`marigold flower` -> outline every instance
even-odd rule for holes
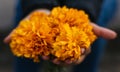
[[[57,7],[53,9],[49,15],[46,14],[41,12],[35,12],[31,14],[29,19],[22,20],[17,28],[15,29],[13,34],[12,35],[12,40],[10,44],[12,51],[16,56],[21,57],[31,58],[34,59],[35,62],[39,61],[39,57],[42,56],[51,56],[51,55],[57,58],[59,59],[57,60],[63,61],[67,59],[74,61],[78,60],[81,56],[81,48],[89,48],[91,44],[96,38],[96,37],[92,31],[92,26],[90,25],[90,21],[87,14],[86,15],[84,11],[71,8],[69,9],[65,7]]]

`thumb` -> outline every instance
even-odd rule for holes
[[[96,35],[102,37],[106,39],[113,39],[117,37],[117,33],[115,31],[102,27],[99,26],[93,23],[90,24],[93,26],[93,30]]]
[[[7,44],[10,43],[11,39],[11,34],[12,36],[13,30],[9,35],[4,38],[3,42]]]

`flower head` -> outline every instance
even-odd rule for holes
[[[57,7],[53,9],[49,15],[46,14],[41,12],[35,12],[31,14],[29,19],[22,20],[17,28],[15,29],[13,34],[12,35],[12,40],[10,45],[13,52],[16,56],[21,56],[34,59],[34,61],[39,61],[39,57],[42,56],[51,56],[51,55],[57,58],[59,59],[57,60],[63,61],[67,59],[69,59],[72,61],[78,60],[81,56],[81,48],[89,48],[91,44],[96,38],[96,37],[92,31],[92,26],[90,25],[90,21],[87,14],[86,15],[84,11],[71,8],[69,9],[65,7]]]

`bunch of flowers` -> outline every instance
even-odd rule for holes
[[[53,9],[49,15],[46,14],[41,12],[35,12],[30,15],[29,19],[25,19],[21,21],[19,25],[14,31],[12,35],[12,40],[10,44],[12,52],[17,56],[20,57],[30,58],[37,62],[39,61],[39,57],[42,56],[48,56],[57,58],[60,61],[64,61],[68,59],[72,61],[74,61],[78,60],[81,56],[81,48],[85,48],[88,49],[93,41],[97,38],[96,37],[92,31],[92,26],[90,25],[90,21],[87,14],[86,15],[84,11],[71,8],[70,9],[65,7],[57,7]]]

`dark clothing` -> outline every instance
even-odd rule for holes
[[[85,10],[85,11],[90,17],[91,21],[95,22],[99,15],[100,9],[102,2],[102,0],[21,0],[23,14],[23,18],[25,16],[32,11],[39,8],[43,8],[50,9],[50,11],[53,7],[58,6],[66,6],[70,8],[74,8],[81,9]]]
[[[83,9],[89,16],[91,20],[91,21],[96,22],[97,22],[100,26],[102,24],[100,23],[105,24],[105,20],[104,22],[103,18],[106,18],[109,16],[105,17],[102,15],[105,15],[106,11],[105,10],[107,9],[103,9],[102,12],[101,14],[100,12],[100,17],[99,17],[99,13],[101,9],[101,6],[103,2],[103,0],[19,0],[18,5],[17,3],[16,14],[15,21],[15,25],[18,25],[19,21],[29,14],[32,11],[39,8],[43,8],[51,10],[53,7],[60,6],[64,6],[64,5],[70,8],[72,8]],[[100,40],[97,40],[92,46],[92,51],[86,58],[82,63],[74,67],[74,71],[72,72],[97,72],[98,64],[99,64],[100,56],[103,51],[102,49],[104,48],[99,48],[104,45],[102,45]],[[33,62],[32,61],[32,60],[24,58],[19,58],[15,57],[15,72],[37,72],[38,70],[38,65],[42,65],[41,64],[37,64]],[[114,8],[110,7],[111,10]],[[98,22],[97,21],[98,17],[99,18]],[[108,2],[111,0],[107,0]],[[111,5],[109,4],[109,6],[113,6]],[[111,1],[116,1],[114,0],[113,0]],[[40,66],[39,70],[41,68]],[[112,13],[111,14],[112,16]]]

